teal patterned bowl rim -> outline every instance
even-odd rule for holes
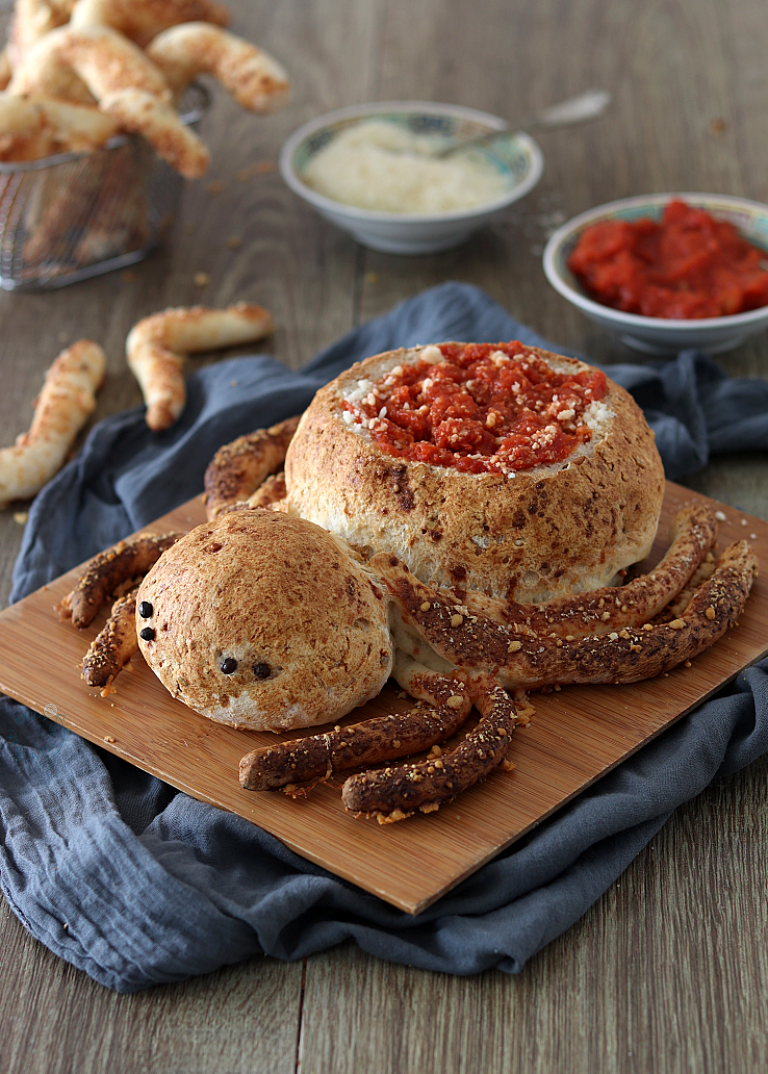
[[[318,208],[354,219],[374,221],[432,221],[469,220],[473,217],[484,217],[521,198],[536,185],[543,171],[543,156],[537,144],[526,134],[509,132],[478,149],[498,170],[509,177],[509,189],[500,197],[472,208],[438,213],[402,213],[362,209],[320,195],[302,181],[301,174],[312,155],[343,130],[372,118],[393,122],[417,133],[436,133],[462,138],[485,132],[506,132],[506,124],[498,117],[463,106],[417,101],[386,101],[345,107],[318,117],[299,127],[287,140],[281,149],[279,164],[283,179],[294,192]]]
[[[543,252],[543,267],[548,280],[559,293],[585,312],[615,323],[617,328],[637,328],[662,325],[671,332],[680,329],[734,327],[745,326],[768,319],[768,307],[764,306],[741,313],[711,318],[679,319],[654,318],[617,310],[590,298],[566,265],[584,228],[611,218],[632,221],[643,218],[659,219],[666,204],[675,199],[680,199],[695,207],[704,209],[717,217],[728,220],[736,226],[745,239],[765,251],[768,261],[768,205],[736,196],[698,193],[668,193],[655,195],[641,195],[613,201],[584,212],[562,225],[549,239]]]

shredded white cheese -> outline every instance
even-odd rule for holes
[[[434,214],[473,208],[489,203],[504,195],[509,188],[510,180],[488,157],[476,152],[461,152],[441,160],[434,155],[445,143],[442,137],[429,134],[415,134],[389,121],[371,119],[343,130],[313,156],[300,177],[313,190],[338,202],[375,211]]]

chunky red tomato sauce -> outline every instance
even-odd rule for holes
[[[610,220],[592,225],[584,230],[568,262],[570,269],[592,296],[602,303],[622,311],[655,317],[689,319],[729,315],[768,305],[768,254],[745,241],[734,226],[680,200],[668,202],[660,222],[645,218],[634,221]]]
[[[587,406],[603,398],[607,385],[605,374],[595,368],[574,374],[554,372],[544,360],[518,342],[494,344],[441,344],[442,359],[434,363],[424,360],[396,367],[387,375],[372,385],[362,399],[344,402],[351,421],[366,425],[375,443],[388,455],[474,473],[499,472],[506,474],[562,461],[591,438],[591,431],[582,419]]]

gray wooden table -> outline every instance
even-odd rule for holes
[[[539,257],[548,232],[561,220],[614,197],[654,191],[714,191],[768,200],[765,147],[768,142],[768,25],[764,0],[414,0],[231,0],[235,29],[277,54],[293,75],[294,99],[286,111],[262,120],[244,114],[218,90],[202,130],[214,157],[209,177],[186,187],[174,229],[163,249],[137,268],[47,294],[0,294],[0,438],[5,445],[27,426],[43,372],[63,345],[86,335],[102,342],[109,359],[109,379],[99,399],[97,419],[142,401],[122,355],[126,333],[137,319],[164,306],[254,300],[273,311],[277,334],[261,348],[295,369],[346,330],[426,287],[451,278],[476,284],[549,338],[608,363],[637,358],[570,309],[546,284]],[[129,998],[109,993],[59,960],[29,936],[4,903],[0,907],[0,1069],[9,1072],[223,1072],[420,1074],[491,1071],[648,1072],[763,1071],[768,1053],[764,995],[768,979],[768,914],[766,910],[768,759],[717,783],[678,813],[583,919],[512,978],[495,971],[462,980],[381,963],[349,945],[291,966],[260,957],[202,978]],[[274,167],[280,143],[301,122],[331,108],[367,100],[409,98],[458,102],[512,118],[593,85],[608,88],[615,99],[609,117],[590,127],[540,136],[547,167],[541,183],[519,206],[456,252],[411,259],[367,252],[312,214],[285,189]],[[765,458],[749,455],[716,459],[688,481],[691,487],[768,519]],[[0,598],[4,606],[24,525],[20,514],[0,512]],[[768,376],[768,337],[764,334],[720,360],[732,375]]]

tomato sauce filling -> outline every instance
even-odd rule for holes
[[[747,242],[729,221],[717,219],[707,212],[675,198],[666,205],[660,222],[649,219],[601,221],[585,229],[568,261],[569,267],[590,295],[600,302],[622,311],[660,318],[694,319],[730,315],[768,305],[768,253]]]
[[[520,342],[495,344],[446,344],[425,348],[425,359],[397,366],[377,381],[363,387],[356,398],[344,400],[347,423],[365,426],[378,447],[387,455],[473,473],[513,473],[563,461],[593,436],[583,417],[590,404],[601,400],[607,389],[606,375],[597,369],[559,373]]]

